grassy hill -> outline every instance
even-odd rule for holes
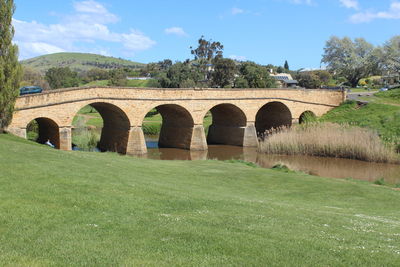
[[[83,53],[56,53],[54,54],[45,55],[21,61],[23,65],[34,69],[44,73],[50,68],[55,67],[69,67],[73,70],[79,72],[91,69],[97,67],[106,69],[122,67],[139,68],[144,66],[145,64],[135,62],[118,58],[102,56],[102,55]]]
[[[321,121],[326,121],[340,123],[346,123],[363,127],[367,127],[376,130],[383,140],[389,143],[394,143],[398,150],[400,151],[400,89],[395,89],[390,91],[380,92],[373,95],[373,96],[361,98],[369,103],[367,104],[359,106],[355,101],[349,101],[344,103],[340,106],[330,111],[326,114],[322,116]]]
[[[238,163],[210,161],[159,161],[140,159],[108,153],[63,152],[7,135],[0,135],[0,266],[213,266],[400,266],[400,214],[398,210],[400,203],[400,191],[359,181],[327,179],[304,174],[265,169]]]

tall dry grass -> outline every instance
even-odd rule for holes
[[[377,134],[369,129],[354,126],[329,123],[310,123],[303,125],[298,125],[290,128],[286,127],[272,130],[266,133],[265,139],[260,141],[259,151],[270,154],[282,154],[293,155],[298,154],[314,156],[331,157],[354,159],[372,162],[395,163],[400,163],[400,159],[399,155],[395,153],[393,149],[384,145]]]

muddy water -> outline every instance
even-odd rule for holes
[[[351,178],[369,181],[374,181],[383,177],[387,183],[400,184],[400,165],[374,163],[370,163],[362,161],[354,160],[331,158],[312,157],[308,156],[292,156],[270,155],[259,153],[253,148],[245,148],[233,146],[210,145],[208,151],[191,151],[179,149],[163,148],[158,148],[157,145],[156,137],[146,137],[148,149],[148,153],[146,157],[151,159],[168,160],[203,160],[207,159],[226,160],[235,159],[253,162],[265,168],[270,168],[278,163],[284,164],[294,170],[301,171],[319,176],[337,178]]]

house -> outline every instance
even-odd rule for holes
[[[275,74],[271,73],[270,76],[274,78],[277,82],[277,87],[280,88],[293,88],[297,87],[298,83],[298,81],[293,79],[291,75],[287,73],[279,73]]]

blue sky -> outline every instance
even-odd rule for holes
[[[219,40],[225,47],[223,56],[244,60],[250,60],[262,64],[282,65],[287,59],[291,69],[308,68],[319,68],[325,42],[333,35],[364,38],[375,45],[381,45],[393,36],[400,34],[400,0],[213,0],[193,1],[171,0],[138,1],[134,0],[65,0],[61,1],[47,0],[15,0],[17,8],[13,18],[16,32],[14,40],[20,47],[20,58],[24,59],[45,54],[59,52],[87,52],[125,58],[144,63],[159,61],[163,59],[184,60],[191,57],[189,46],[195,46],[201,34],[207,39]]]

